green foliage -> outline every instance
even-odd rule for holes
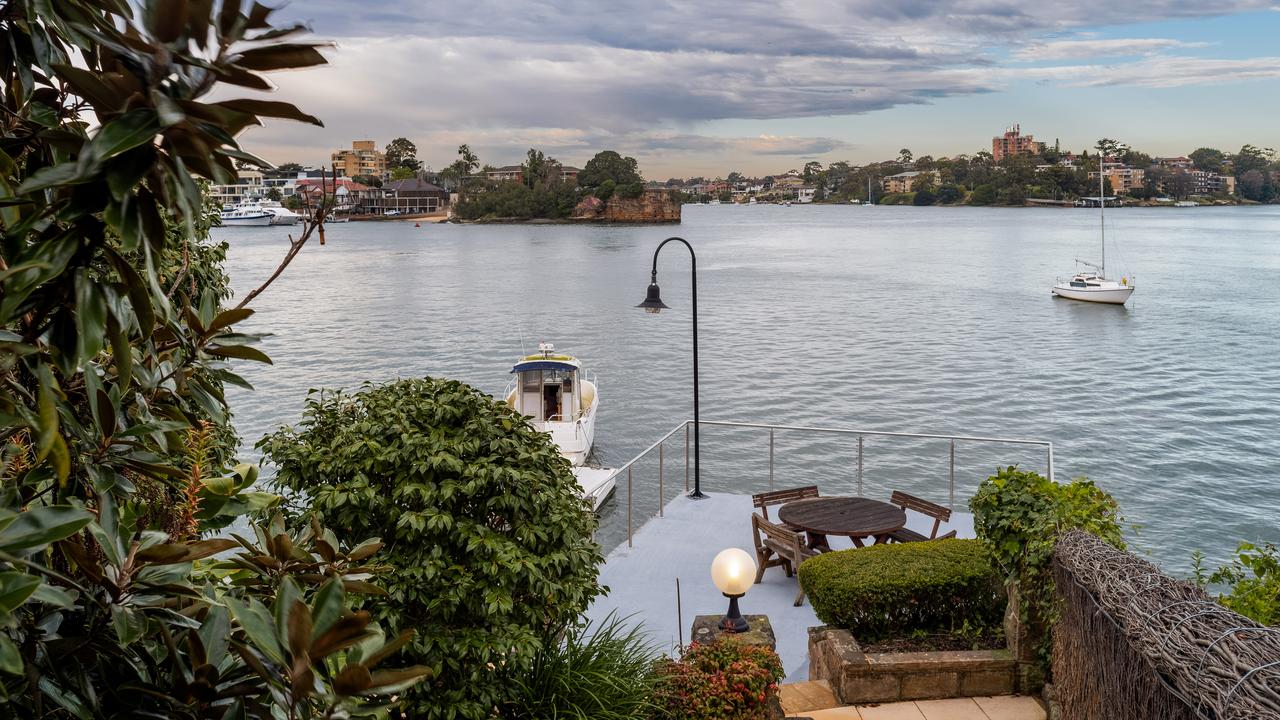
[[[413,169],[403,166],[397,166],[390,171],[390,180],[403,180],[415,177],[416,173]]]
[[[8,615],[0,639],[0,668],[17,677],[6,677],[0,711],[35,717],[295,718],[384,716],[385,698],[427,676],[427,668],[371,672],[372,668],[410,638],[406,635],[387,646],[367,614],[350,610],[347,592],[383,592],[364,579],[381,570],[363,562],[380,548],[376,540],[345,548],[331,532],[313,523],[298,533],[288,534],[280,517],[252,526],[251,538],[172,542],[164,532],[136,531],[131,508],[104,501],[95,515],[75,505],[42,507],[21,513],[0,510],[0,551],[10,567],[53,552],[74,562],[75,577],[49,570],[53,582],[43,585],[38,576],[11,569],[0,571],[0,609]],[[217,561],[205,558],[232,550],[238,551]]]
[[[531,188],[521,183],[505,182],[487,189],[467,192],[455,208],[455,214],[465,220],[477,220],[489,218],[506,219],[562,219],[571,215],[579,199],[578,191],[567,183],[558,183]]]
[[[607,150],[598,153],[587,163],[578,176],[578,184],[585,188],[596,188],[609,179],[616,185],[622,185],[632,183],[643,183],[643,179],[638,170],[638,163],[634,157],[624,157],[612,150]]]
[[[227,246],[207,241],[215,217],[201,181],[231,182],[239,162],[265,164],[240,149],[233,138],[265,116],[320,123],[290,104],[258,99],[208,99],[227,85],[269,90],[264,72],[324,64],[317,45],[292,39],[303,27],[271,27],[272,10],[260,4],[214,3],[13,0],[0,17],[8,43],[0,87],[6,130],[0,149],[0,422],[0,572],[5,590],[0,615],[0,698],[34,717],[220,716],[238,707],[241,718],[338,707],[322,685],[329,672],[291,654],[290,663],[276,663],[260,637],[249,637],[228,619],[214,659],[214,635],[197,636],[200,623],[225,612],[222,600],[239,591],[190,567],[230,541],[196,539],[247,512],[271,506],[274,497],[248,491],[253,472],[226,469],[235,440],[223,394],[225,384],[247,384],[231,371],[230,360],[267,360],[235,326],[253,313],[248,307],[224,308],[230,292],[222,264]],[[281,672],[313,672],[318,683],[286,681]],[[244,603],[267,601],[244,589]],[[280,617],[295,616],[287,602]]]
[[[1025,626],[1043,631],[1042,656],[1047,659],[1049,636],[1047,631],[1056,619],[1051,563],[1053,550],[1058,538],[1071,529],[1083,530],[1118,548],[1124,549],[1122,534],[1124,519],[1114,498],[1087,479],[1080,478],[1065,484],[1058,484],[1036,473],[1010,466],[985,480],[969,503],[977,536],[985,543],[997,568],[1007,584],[1016,586],[1020,601],[1020,613]]]
[[[644,184],[637,182],[618,185],[616,189],[617,194],[620,198],[633,199],[641,197],[644,192]]]
[[[430,666],[437,674],[430,694],[410,693],[408,703],[417,718],[483,718],[517,692],[512,680],[530,668],[550,628],[562,627],[578,616],[601,590],[596,577],[602,557],[592,538],[596,520],[586,507],[568,463],[551,442],[506,405],[460,382],[426,378],[363,386],[358,393],[324,391],[311,394],[299,428],[284,428],[257,444],[278,467],[276,482],[345,535],[382,537],[387,543],[384,559],[395,569],[380,579],[389,591],[388,602],[368,605],[374,617],[395,631],[415,627],[420,634],[400,651],[404,661]]]
[[[1239,545],[1231,562],[1210,573],[1203,569],[1203,555],[1199,553],[1194,554],[1195,573],[1193,578],[1197,585],[1203,587],[1209,584],[1225,586],[1227,591],[1219,596],[1219,601],[1227,607],[1263,625],[1275,627],[1280,624],[1280,550],[1272,543],[1255,544],[1246,542]]]
[[[388,167],[392,169],[393,179],[404,179],[394,177],[395,170],[403,168],[410,172],[406,177],[411,177],[421,166],[421,161],[417,159],[417,149],[416,144],[404,137],[398,137],[389,142],[385,150],[385,156]]]
[[[962,188],[954,184],[947,183],[940,187],[937,192],[937,202],[940,204],[955,204],[964,198],[964,192]]]
[[[909,205],[913,203],[915,193],[909,192],[903,192],[901,193],[887,193],[880,197],[878,204],[885,205]]]
[[[999,576],[994,573],[989,553],[979,541],[950,539],[923,542],[881,545],[821,554],[802,563],[798,577],[818,617],[826,624],[850,630],[858,640],[868,642],[908,637],[915,633],[951,632],[963,628],[986,628],[998,626],[1004,610],[1004,595]]]
[[[657,720],[765,720],[768,716],[768,697],[777,691],[777,682],[783,678],[782,663],[775,653],[766,647],[740,644],[730,641],[721,641],[706,645],[690,644],[679,661],[668,661],[659,665],[655,702],[658,708],[653,717]]]
[[[645,720],[650,717],[655,678],[653,668],[660,655],[644,638],[638,626],[628,627],[623,620],[611,614],[598,626],[576,623],[544,640],[528,673],[515,677],[514,695],[503,710],[502,715],[513,720],[555,718],[586,720]]]
[[[917,206],[927,206],[935,204],[937,197],[932,190],[926,187],[915,192],[912,201],[912,205]]]
[[[611,179],[606,179],[596,187],[593,193],[599,200],[607,200],[613,196],[616,190],[617,184]]]

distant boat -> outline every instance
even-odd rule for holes
[[[232,208],[221,210],[220,217],[222,226],[267,226],[273,223],[274,214],[267,211],[256,205],[243,203]]]
[[[1097,264],[1077,259],[1077,266],[1082,265],[1097,272],[1075,272],[1069,281],[1058,281],[1052,288],[1052,294],[1059,297],[1088,302],[1123,305],[1136,289],[1126,276],[1119,281],[1105,279],[1105,206],[1108,199],[1103,190],[1104,174],[1099,172],[1100,195],[1099,193],[1100,225],[1102,245],[1102,261]]]
[[[1178,201],[1174,203],[1174,207],[1198,207],[1199,203],[1192,201]]]

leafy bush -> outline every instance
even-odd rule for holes
[[[995,185],[989,184],[980,184],[973,189],[968,201],[970,205],[983,206],[995,204],[999,198],[999,194]]]
[[[885,205],[908,205],[912,204],[915,194],[911,192],[904,192],[900,193],[888,193],[884,195],[879,199],[878,204]]]
[[[617,184],[611,179],[607,179],[594,189],[594,196],[601,200],[607,200],[613,196],[616,190]]]
[[[657,720],[763,720],[768,717],[768,699],[777,689],[777,682],[783,678],[782,662],[773,651],[765,647],[740,644],[723,640],[706,645],[690,644],[679,661],[668,661],[659,665],[655,702],[657,706],[654,716]]]
[[[917,206],[929,206],[935,204],[937,197],[931,189],[923,188],[914,193],[912,200],[912,205]]]
[[[633,199],[641,197],[644,192],[644,185],[638,182],[617,185],[617,195],[622,198],[629,199]]]
[[[385,561],[394,569],[380,579],[389,592],[388,602],[368,605],[374,616],[395,631],[416,627],[420,634],[400,651],[404,662],[428,665],[437,673],[429,697],[424,689],[408,694],[413,717],[484,718],[512,697],[513,679],[529,669],[550,628],[562,627],[577,617],[600,591],[596,578],[602,556],[592,537],[597,520],[586,508],[570,466],[550,440],[504,404],[458,381],[422,378],[365,386],[358,392],[322,391],[310,396],[299,428],[283,428],[257,445],[278,467],[277,484],[294,492],[330,525],[353,537],[376,536],[386,539]]]
[[[889,638],[901,638],[920,633],[949,632],[963,628],[985,628],[999,625],[1005,604],[999,576],[994,573],[988,552],[979,541],[948,539],[924,542],[876,545],[864,548],[825,553],[805,561],[799,569],[799,579],[818,617],[826,624],[850,630],[859,641],[874,642]]]
[[[546,639],[535,657],[530,671],[515,678],[515,692],[503,712],[504,717],[516,719],[568,718],[582,720],[646,720],[653,709],[654,665],[660,655],[644,638],[638,626],[627,627],[621,619],[611,614],[598,627],[576,622],[557,636]]]
[[[1229,592],[1219,595],[1219,601],[1228,608],[1267,626],[1280,626],[1280,551],[1273,542],[1257,545],[1245,542],[1239,545],[1231,562],[1210,573],[1203,569],[1203,555],[1197,552],[1194,557],[1195,574],[1193,580],[1201,587],[1210,584],[1226,586]]]
[[[531,188],[519,182],[504,182],[483,190],[468,192],[457,205],[455,212],[463,220],[476,220],[485,218],[546,219],[558,219],[570,216],[579,198],[576,189],[565,183],[541,184]]]
[[[1068,530],[1078,529],[1091,533],[1115,547],[1124,548],[1122,533],[1124,519],[1114,498],[1087,479],[1081,478],[1065,484],[1055,483],[1036,473],[1009,466],[983,482],[969,504],[978,538],[985,543],[997,568],[1007,584],[1016,586],[1020,602],[1019,609],[1023,625],[1042,635],[1041,654],[1047,660],[1049,631],[1056,617],[1051,561],[1053,549],[1059,537]]]

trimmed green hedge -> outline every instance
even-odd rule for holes
[[[850,630],[859,641],[870,642],[925,633],[948,632],[965,628],[976,630],[998,626],[1004,612],[1005,594],[988,553],[980,541],[949,539],[925,542],[877,545],[865,548],[826,553],[805,561],[799,569],[799,580],[820,619],[828,625]]]

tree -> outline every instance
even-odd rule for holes
[[[908,149],[904,148],[900,150],[898,160],[902,165],[911,164],[913,159],[913,153]]]
[[[280,173],[295,174],[304,170],[303,166],[301,164],[294,162],[288,162],[276,166],[276,171]]]
[[[400,137],[392,140],[386,147],[385,151],[387,166],[392,169],[402,167],[415,171],[421,167],[421,163],[417,158],[417,149],[415,144],[406,138]]]
[[[527,669],[540,647],[541,630],[577,617],[601,590],[596,580],[601,554],[592,537],[597,522],[581,497],[571,468],[547,435],[538,432],[504,403],[457,381],[422,378],[365,386],[357,392],[321,391],[310,396],[300,426],[284,428],[257,444],[278,467],[277,484],[309,500],[322,520],[358,537],[377,536],[387,541],[382,556],[395,570],[379,579],[396,602],[367,604],[369,611],[393,631],[416,627],[420,633],[400,650],[401,659],[441,669],[428,688],[410,692],[406,710],[412,718],[485,718],[515,692],[512,679]],[[511,192],[533,192],[511,182]]]
[[[480,164],[477,155],[470,148],[468,144],[463,144],[459,146],[457,153],[459,158],[455,163],[463,177],[473,174]]]
[[[822,163],[815,161],[809,161],[804,165],[801,176],[806,183],[813,183],[818,175],[822,170]]]
[[[200,539],[251,512],[269,509],[279,498],[253,489],[257,473],[249,466],[229,467],[235,444],[223,387],[243,383],[228,360],[268,361],[241,325],[270,279],[232,306],[223,261],[227,246],[208,237],[219,215],[201,185],[234,181],[237,160],[262,165],[233,139],[266,116],[321,123],[289,103],[227,98],[223,84],[268,89],[265,72],[324,64],[320,45],[297,38],[303,26],[273,28],[267,6],[205,3],[10,0],[0,18],[9,50],[0,71],[4,131],[0,259],[0,478],[0,717],[293,718],[368,714],[359,696],[389,688],[367,672],[377,650],[368,616],[350,610],[343,583],[353,579],[350,547],[320,528],[289,535],[275,522],[256,523],[247,534],[256,540]],[[319,225],[308,219],[273,277],[282,272]],[[236,568],[212,568],[211,555],[242,547]]]
[[[277,187],[271,187],[266,192],[266,199],[278,202],[282,200],[283,196],[280,189]]]
[[[1238,178],[1242,178],[1244,174],[1255,170],[1261,172],[1266,171],[1271,163],[1271,157],[1274,151],[1266,151],[1251,145],[1246,144],[1241,149],[1232,159],[1233,169]]]
[[[611,150],[607,150],[598,153],[589,161],[578,176],[578,184],[585,188],[593,188],[610,179],[617,185],[632,183],[643,183],[643,179],[638,170],[638,163],[634,157],[624,157]]]
[[[933,205],[937,199],[936,195],[927,186],[915,192],[911,203],[916,206],[924,206]]]
[[[726,177],[726,181],[732,184],[736,184],[743,181],[745,179],[741,173],[736,171],[731,171]]]
[[[963,190],[954,184],[945,184],[938,189],[937,194],[937,202],[941,204],[952,204],[958,202],[964,195]]]
[[[392,168],[390,175],[392,181],[403,180],[412,178],[416,176],[416,172],[409,167],[403,165]]]
[[[380,177],[372,175],[356,175],[351,178],[352,181],[367,186],[380,188],[384,184]]]
[[[982,206],[994,204],[998,198],[998,192],[996,186],[989,184],[984,184],[975,187],[969,198],[969,204]]]
[[[1211,172],[1221,172],[1226,155],[1221,151],[1213,148],[1201,147],[1189,154],[1189,158],[1193,161],[1195,169]]]

